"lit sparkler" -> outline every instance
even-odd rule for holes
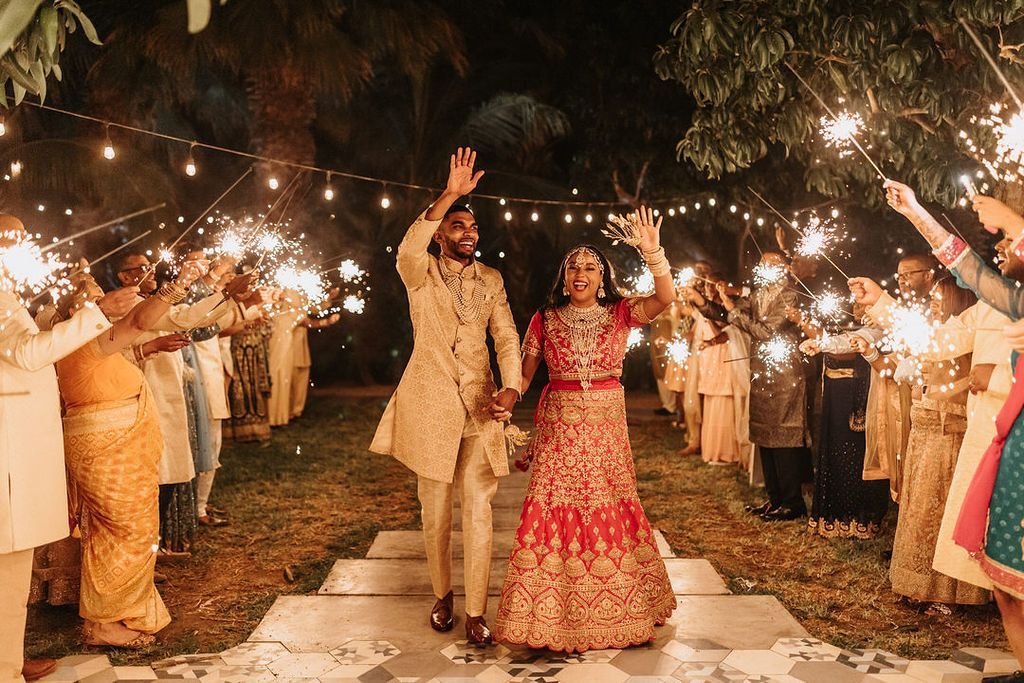
[[[851,148],[856,135],[860,133],[864,125],[863,118],[857,113],[841,112],[834,116],[823,116],[820,120],[819,133],[825,141],[826,147],[833,147],[839,150],[839,155],[842,158],[850,155],[854,152]]]
[[[817,296],[812,306],[813,313],[823,319],[833,320],[839,317],[845,313],[844,300],[840,295],[832,291],[827,291]]]
[[[646,295],[654,291],[655,287],[654,276],[645,265],[639,274],[630,276],[627,279],[628,287],[633,296],[637,296]]]
[[[365,300],[356,295],[347,295],[343,301],[342,306],[348,312],[355,314],[362,314],[365,309]]]
[[[276,285],[284,289],[291,289],[297,291],[309,302],[320,302],[328,297],[328,285],[320,274],[310,269],[290,264],[282,264],[274,272],[272,278]]]
[[[758,345],[758,355],[767,370],[771,373],[779,372],[789,366],[796,353],[796,347],[792,340],[779,334]]]
[[[639,347],[643,343],[644,339],[643,331],[639,328],[631,329],[627,338],[627,343],[626,348],[627,352]]]
[[[693,267],[688,266],[681,269],[677,272],[674,278],[675,286],[678,288],[682,288],[692,286],[698,277]]]
[[[0,287],[8,291],[21,292],[28,290],[34,295],[55,286],[60,278],[58,273],[68,266],[58,255],[48,252],[44,254],[41,249],[27,234],[13,233],[0,234]]]
[[[753,280],[756,286],[766,286],[783,282],[786,278],[787,270],[784,266],[775,264],[759,263],[753,268]]]
[[[934,346],[934,325],[927,312],[923,307],[903,303],[899,303],[892,308],[891,315],[891,324],[888,332],[882,341],[885,346],[901,356],[920,356],[926,353]]]
[[[678,338],[673,338],[666,346],[666,355],[674,363],[680,366],[684,365],[690,357],[690,347],[688,342],[684,339]]]
[[[337,268],[340,277],[343,282],[350,283],[355,283],[360,282],[366,273],[353,259],[345,259]]]
[[[990,112],[989,116],[976,116],[971,118],[971,123],[990,130],[994,138],[994,146],[990,151],[983,143],[976,141],[966,131],[961,130],[959,135],[967,149],[972,153],[997,181],[1010,182],[1019,182],[1024,176],[1024,113],[1019,112],[1008,116],[1001,103],[995,103],[989,107]],[[969,186],[967,190],[971,199],[978,191]]]
[[[809,257],[823,255],[823,251],[830,246],[836,235],[834,227],[829,223],[822,221],[817,215],[812,215],[808,221],[807,225],[801,229],[801,234],[795,245],[796,252],[802,256]]]

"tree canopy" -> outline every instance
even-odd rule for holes
[[[960,18],[976,28],[1012,82],[1024,83],[1023,0],[911,0],[897,3],[880,0],[794,0],[785,3],[760,0],[697,0],[671,27],[672,38],[658,48],[654,63],[661,78],[678,82],[697,101],[697,110],[676,152],[713,179],[751,167],[767,157],[784,156],[798,160],[806,188],[829,197],[852,197],[876,206],[882,199],[876,173],[860,155],[841,156],[826,146],[816,131],[826,111],[788,67],[800,74],[834,111],[845,110],[861,114],[867,127],[859,138],[886,175],[912,183],[925,199],[952,205],[962,193],[956,178],[975,167],[959,135],[962,129],[981,139],[987,134],[971,121],[994,103],[1008,101],[1007,93],[958,22]]]

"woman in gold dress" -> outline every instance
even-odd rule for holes
[[[83,640],[86,644],[133,648],[150,646],[155,640],[152,635],[167,625],[171,619],[154,585],[153,577],[159,534],[158,497],[158,468],[162,441],[157,416],[142,372],[122,354],[142,332],[152,328],[171,305],[182,300],[191,282],[202,273],[197,265],[186,264],[177,279],[164,285],[103,334],[56,364],[59,386],[65,407],[64,432],[71,512],[82,535],[82,560],[80,614],[84,619]],[[79,283],[57,306],[64,318],[97,300],[104,293],[90,277]]]

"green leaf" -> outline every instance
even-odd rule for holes
[[[102,45],[95,28],[91,21],[73,0],[56,0],[54,7],[59,9],[63,9],[75,18],[89,41],[97,45]]]
[[[30,23],[35,15],[36,10],[43,0],[0,0],[0,54],[4,54],[9,51],[19,36]]]
[[[0,63],[0,67],[11,77],[12,83],[28,91],[35,92],[35,85],[31,76],[18,65],[17,62],[8,55],[4,57]]]
[[[40,101],[45,100],[46,92],[46,78],[44,73],[42,64],[37,60],[30,65],[30,73],[36,85],[36,94],[38,94]]]
[[[57,10],[50,5],[39,10],[39,24],[46,52],[52,54],[56,48],[59,22]]]

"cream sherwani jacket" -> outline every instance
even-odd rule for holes
[[[395,457],[421,477],[452,483],[461,440],[469,420],[479,435],[495,476],[504,476],[509,472],[502,427],[486,410],[496,389],[486,342],[488,331],[493,339],[503,386],[518,389],[521,379],[521,356],[518,336],[500,272],[477,262],[468,267],[477,277],[474,286],[486,290],[478,319],[462,325],[451,294],[441,276],[439,258],[426,251],[441,221],[428,221],[423,213],[415,220],[398,248],[397,269],[408,292],[415,347],[398,387],[387,406],[369,450]]]
[[[53,364],[108,329],[111,324],[97,307],[85,307],[67,321],[56,324],[51,330],[41,332],[17,296],[10,292],[0,291],[0,394],[0,454],[0,555],[25,550],[62,539],[69,534],[66,480],[59,391]]]
[[[163,437],[163,452],[159,465],[159,484],[174,484],[187,482],[195,477],[194,463],[189,442],[188,420],[183,386],[184,364],[180,351],[172,353],[159,353],[145,361],[143,371],[154,398]],[[151,330],[144,333],[135,341],[136,345],[145,343],[157,337],[173,332],[187,330],[198,324],[226,323],[230,325],[239,315],[238,308],[233,302],[219,306],[223,298],[219,293],[192,304],[180,304],[170,307]],[[222,373],[218,378],[222,386],[224,381]]]

